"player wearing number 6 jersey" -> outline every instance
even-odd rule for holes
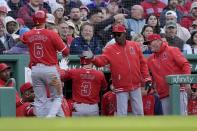
[[[74,108],[72,114],[74,116],[95,116],[99,115],[99,110],[98,103],[100,100],[100,92],[102,87],[105,90],[107,87],[107,83],[104,76],[103,72],[92,69],[91,59],[85,59],[84,57],[80,57],[80,62],[82,66],[82,68],[68,70],[64,72],[63,80],[67,80],[71,79],[72,81],[72,98],[74,102],[73,107]]]
[[[64,56],[67,56],[69,54],[69,50],[58,35],[58,34],[45,28],[46,15],[45,12],[41,11],[37,11],[33,17],[33,21],[34,21],[36,27],[30,31],[25,33],[21,38],[22,41],[28,46],[30,54],[30,66],[32,69],[32,77],[33,87],[35,94],[35,100],[36,116],[41,117],[47,117],[64,116],[64,115],[61,108],[62,96],[62,88],[59,74],[56,67],[58,64],[57,55],[57,51],[61,51]],[[44,88],[48,86],[50,94],[50,98],[47,98],[46,89]],[[55,83],[57,84],[52,84]]]

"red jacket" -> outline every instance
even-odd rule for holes
[[[104,116],[114,116],[115,113],[117,108],[116,96],[115,93],[111,92],[113,91],[109,91],[105,93],[102,98],[101,105],[101,114]]]
[[[131,41],[126,41],[126,44],[123,46],[119,45],[116,43],[105,48],[102,55],[95,57],[92,62],[97,66],[103,66],[109,64],[110,64],[111,75],[113,84],[116,92],[129,91],[134,90],[140,87],[142,82],[142,77],[146,82],[146,80],[150,80],[150,78],[146,61],[138,44],[138,43]]]
[[[142,2],[141,5],[144,9],[144,16],[145,18],[149,16],[150,14],[154,14],[158,17],[159,17],[161,13],[166,6],[164,3],[158,0],[156,3],[149,2],[145,0],[145,1]]]
[[[189,29],[189,27],[191,27],[193,22],[195,19],[191,16],[187,15],[189,16],[186,16],[182,17],[181,21],[180,22],[181,26],[185,27],[185,28]]]
[[[167,75],[184,74],[191,74],[191,68],[189,63],[185,57],[183,55],[178,48],[174,47],[168,46],[166,42],[163,42],[163,43],[159,52],[157,53],[153,53],[148,59],[148,65],[150,70],[151,70],[153,77],[154,83],[156,86],[156,88],[161,99],[162,98],[167,97],[169,94],[169,87],[165,79],[165,78]]]

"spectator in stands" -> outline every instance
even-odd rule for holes
[[[12,47],[16,45],[16,42],[10,34],[6,33],[6,30],[2,19],[0,19],[0,54],[3,54],[4,51],[8,50]]]
[[[83,3],[79,0],[63,0],[65,1],[64,4],[65,14],[64,12],[65,16],[69,15],[72,8],[75,7],[80,7],[82,4]],[[57,2],[58,3],[63,5],[63,4],[62,0],[56,0]],[[60,1],[61,1],[61,2],[60,3]]]
[[[78,55],[82,54],[83,51],[86,51],[90,49],[95,55],[103,53],[102,52],[103,45],[102,45],[100,40],[95,36],[94,35],[94,27],[91,23],[90,25],[87,21],[87,23],[84,23],[81,27],[80,37],[75,38],[72,43],[70,47],[70,54],[73,54]]]
[[[197,0],[185,0],[185,5],[184,5],[187,11],[190,12],[191,6],[193,2],[197,1]]]
[[[23,2],[22,0],[8,0],[8,2],[7,2],[9,7],[10,7],[11,10],[8,12],[8,16],[10,16],[14,18],[15,20],[17,17],[17,15],[20,7],[22,7],[24,3]]]
[[[19,25],[15,19],[10,16],[6,16],[8,17],[5,17],[5,25],[7,33],[11,35],[14,39],[16,39],[20,36],[17,34],[16,34],[19,29]]]
[[[129,10],[131,10],[131,7],[134,5],[138,5],[144,0],[121,0],[121,6],[126,9]]]
[[[166,24],[165,30],[166,38],[167,41],[170,46],[178,47],[180,50],[182,52],[186,54],[191,54],[192,50],[191,52],[191,47],[189,45],[176,35],[177,33],[177,26],[176,22],[172,21],[168,21]]]
[[[178,23],[180,23],[180,21],[183,16],[183,12],[181,12],[181,11],[177,9],[178,5],[178,0],[169,0],[168,4],[163,10],[160,17],[160,24],[163,28],[166,22],[166,12],[170,11],[174,11],[176,14],[176,18]]]
[[[91,3],[93,1],[91,0],[80,0],[82,3],[82,5],[87,5]]]
[[[79,36],[80,29],[82,24],[83,24],[83,21],[81,19],[80,8],[78,7],[74,7],[71,9],[70,16],[70,20],[68,21],[72,22],[75,26],[75,36]]]
[[[29,48],[28,50],[27,45],[23,44],[20,40],[19,38],[16,40],[17,44],[10,49],[6,51],[4,51],[4,54],[29,54]],[[19,36],[21,37],[24,33],[29,31],[30,29],[26,27],[22,27],[19,31]]]
[[[105,7],[108,5],[104,2],[106,1],[100,0],[94,0],[89,4],[86,6],[91,10],[97,8]]]
[[[151,54],[151,52],[147,45],[143,44],[145,43],[144,36],[141,34],[135,34],[132,38],[132,40],[138,42],[141,49],[144,55],[145,54]]]
[[[129,29],[127,30],[132,33],[130,34],[131,36],[136,33],[139,33],[137,34],[141,33],[142,29],[143,28],[145,24],[145,20],[143,14],[144,16],[144,11],[142,6],[140,5],[134,5],[133,7],[132,5],[131,12],[131,18],[127,19],[126,19],[125,23],[126,29]]]
[[[49,29],[53,30],[55,27],[56,29],[55,18],[52,14],[47,13],[46,24],[46,28]]]
[[[117,14],[110,17],[106,19],[103,18],[102,10],[97,8],[93,10],[89,13],[88,19],[89,17],[89,24],[90,22],[93,26],[94,24],[94,36],[100,37],[99,38],[102,42],[103,45],[105,45],[108,41],[112,39],[112,32],[110,31],[109,30],[111,26],[115,21],[119,21],[120,19],[120,21],[125,19],[125,15],[123,14]]]
[[[192,3],[189,14],[183,17],[181,20],[180,24],[184,27],[188,29],[190,28],[188,27],[191,27],[193,21],[197,19],[197,1],[196,1]]]
[[[151,54],[152,53],[150,49],[146,46],[147,44],[147,40],[148,36],[154,33],[153,27],[149,25],[145,25],[142,30],[141,34],[143,35],[144,39],[144,44],[143,42],[144,47],[147,47],[145,48],[144,49],[143,54]]]
[[[35,11],[42,10],[46,12],[48,11],[44,8],[42,7],[40,7],[40,0],[30,0],[29,3],[28,3],[24,5],[19,9],[17,17],[20,18],[22,18],[25,22],[26,26],[31,29],[32,27],[33,29],[34,24],[32,16],[34,15]]]
[[[75,38],[75,27],[73,23],[69,21],[67,21],[68,26],[69,30],[68,32],[68,36],[73,36],[71,37]]]
[[[112,16],[113,15],[120,13],[119,12],[119,4],[121,3],[118,3],[118,0],[110,0],[110,1],[106,7],[106,18],[104,19],[106,19]]]
[[[164,115],[169,115],[170,113],[169,91],[169,87],[165,79],[166,75],[186,74],[191,74],[191,68],[189,63],[182,53],[181,53],[179,49],[174,47],[168,46],[168,43],[162,41],[160,35],[156,34],[153,34],[148,36],[149,46],[153,54],[148,58],[147,63],[148,61],[148,66],[152,74],[153,78],[153,84],[157,90],[158,93],[162,103],[162,106]],[[185,84],[181,86],[180,91],[180,111],[181,115],[187,115],[187,92],[185,91],[191,91],[191,87]]]
[[[44,0],[40,0],[40,8],[42,8],[46,9],[48,13],[52,13],[51,10],[51,8],[47,2],[44,2]]]
[[[63,20],[59,23],[58,27],[58,31],[62,40],[63,40],[65,44],[68,44],[66,45],[70,47],[71,44],[73,40],[73,37],[67,34],[69,34],[69,26],[67,22]]]
[[[160,15],[163,9],[164,9],[166,5],[164,3],[159,0],[144,0],[141,4],[141,5],[144,9],[144,16],[145,18],[149,16],[147,15],[154,14],[158,17],[160,17]]]
[[[191,37],[189,42],[187,43],[191,45],[192,50],[192,54],[197,54],[197,30],[195,30],[191,33]]]
[[[146,24],[152,27],[153,28],[153,32],[157,34],[160,34],[162,31],[163,30],[160,26],[160,22],[158,18],[157,19],[156,15],[152,14],[148,16],[146,20]]]
[[[142,32],[141,33],[144,37],[145,42],[146,42],[149,35],[154,33],[153,27],[149,25],[145,25],[142,29]]]
[[[190,33],[191,33],[196,30],[197,30],[197,20],[194,20],[192,23],[191,27],[189,27],[189,29]]]
[[[56,3],[58,4],[53,5],[52,10],[52,14],[55,18],[55,24],[58,25],[60,21],[64,20],[64,16],[63,18],[64,12],[64,7],[60,4]]]
[[[7,7],[2,5],[0,5],[0,18],[4,19],[7,15],[8,11],[7,12]]]
[[[87,19],[88,13],[91,11],[86,7],[88,6],[83,5],[81,6],[80,7],[81,17],[82,21],[87,21]]]
[[[176,12],[169,10],[171,11],[167,11],[165,15],[166,22],[170,21],[174,21],[176,23],[177,29],[176,35],[180,38],[185,42],[189,39],[191,35],[190,34],[189,30],[184,27],[183,27],[179,24],[177,22],[177,16]],[[164,25],[164,30],[165,32],[165,28],[166,28]]]
[[[187,15],[189,12],[190,11],[186,9],[186,5],[185,4],[186,0],[178,0],[177,10],[178,10],[184,14],[185,15]],[[189,0],[187,0],[187,1],[188,1]]]

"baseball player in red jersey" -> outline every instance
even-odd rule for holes
[[[178,48],[174,47],[168,46],[168,43],[162,40],[160,35],[156,34],[152,34],[148,36],[148,45],[153,53],[149,57],[147,61],[148,65],[153,77],[155,87],[159,95],[162,104],[163,114],[165,115],[169,115],[170,113],[169,89],[169,86],[164,78],[168,75],[185,74],[191,74],[191,69],[190,65],[188,61],[181,52]],[[187,115],[187,105],[188,101],[187,96],[187,92],[190,92],[191,88],[187,85],[181,85],[180,90],[180,114],[183,115]]]
[[[58,65],[57,52],[57,51],[62,52],[63,55],[66,56],[69,54],[69,50],[58,35],[58,34],[53,31],[46,29],[45,30],[46,15],[44,11],[35,11],[35,16],[34,14],[33,19],[35,24],[35,28],[30,31],[25,33],[21,38],[22,41],[27,45],[29,49],[30,59],[30,66],[32,69],[32,77],[33,87],[35,94],[35,100],[36,116],[39,117],[47,117],[64,116],[63,112],[61,108],[61,103],[63,94],[62,93],[62,87],[60,77],[56,67]],[[46,91],[45,87],[48,87],[50,92],[50,96],[51,96],[49,99],[47,98]],[[54,86],[53,81],[56,81]]]
[[[30,82],[26,82],[28,83],[23,83],[25,84],[21,85],[20,89],[21,95],[23,102],[23,104],[17,107],[16,110],[16,115],[17,117],[28,116],[35,116],[34,109],[35,111],[34,106],[34,97],[35,97],[32,84]]]
[[[102,87],[105,90],[107,87],[107,83],[104,76],[103,72],[99,71],[96,70],[92,68],[91,60],[89,59],[85,59],[82,55],[80,58],[80,62],[83,68],[73,69],[65,71],[65,75],[63,76],[63,80],[67,80],[71,79],[72,81],[72,98],[74,102],[73,106],[73,110],[74,110],[72,113],[73,116],[98,116],[99,114],[99,109],[98,104],[100,100],[100,92]]]
[[[94,56],[90,49],[89,51],[84,51],[83,54],[86,58],[92,58],[92,62],[97,66],[104,66],[109,64],[110,66],[111,73],[113,86],[114,86],[114,91],[116,92],[117,106],[117,115],[120,116],[126,116],[127,114],[128,106],[128,102],[129,96],[131,100],[130,104],[132,105],[132,111],[133,115],[144,115],[143,108],[143,106],[141,92],[140,86],[141,87],[142,78],[144,79],[146,87],[151,87],[151,79],[148,70],[147,64],[138,43],[131,41],[126,40],[126,30],[123,24],[115,24],[112,29],[113,33],[116,43],[112,45],[106,47],[103,52],[102,55],[94,57]]]

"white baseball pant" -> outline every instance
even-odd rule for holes
[[[130,102],[132,109],[132,114],[135,115],[144,115],[143,109],[143,105],[141,93],[141,88],[136,88],[138,89],[128,92],[122,92],[116,93],[117,105],[117,116],[127,116],[128,110],[128,101],[130,97]]]
[[[98,116],[99,114],[99,109],[98,104],[93,104],[79,103],[75,102],[73,106],[73,108],[76,110],[72,112],[72,116]]]
[[[187,108],[188,104],[187,92],[185,91],[181,91],[180,94],[180,115],[187,115],[188,113],[186,112],[188,112]],[[165,97],[167,98],[163,98],[161,99],[162,105],[163,114],[166,115],[170,115],[170,101],[169,97]]]

